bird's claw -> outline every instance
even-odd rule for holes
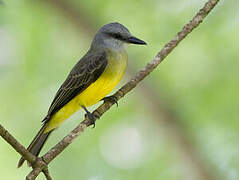
[[[95,123],[96,119],[100,119],[98,118],[100,117],[92,113],[88,112],[85,114],[85,118],[88,118],[91,126],[92,124],[94,129],[95,127]]]
[[[96,119],[99,119],[101,117],[97,115],[96,115],[93,113],[89,112],[85,106],[83,105],[80,106],[85,110],[86,114],[85,113],[85,118],[88,118],[89,119],[89,123],[91,123],[88,125],[93,125],[93,129],[95,127],[95,123]]]
[[[116,100],[118,100],[115,96],[111,95],[113,96],[108,96],[103,98],[102,101],[107,102],[107,101],[117,105],[118,108],[118,101]]]

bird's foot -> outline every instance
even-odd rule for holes
[[[102,101],[107,102],[107,101],[117,105],[118,108],[118,104],[117,100],[118,100],[115,96],[111,95],[113,96],[108,96],[103,98],[102,100],[101,98]]]
[[[95,127],[95,123],[96,119],[100,118],[92,113],[89,112],[84,115],[86,116],[84,117],[89,118],[90,124],[91,126],[92,124],[94,129]]]
[[[95,123],[96,119],[100,119],[98,118],[100,117],[88,111],[85,106],[82,106],[82,107],[85,111],[86,112],[85,117],[86,118],[88,118],[90,122],[90,125],[93,125],[93,128],[95,128]]]

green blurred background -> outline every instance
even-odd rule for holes
[[[183,41],[156,70],[135,89],[119,102],[119,107],[114,106],[97,122],[95,130],[90,128],[70,145],[66,150],[51,163],[49,169],[54,179],[61,180],[85,179],[90,180],[113,180],[152,179],[175,180],[220,179],[235,180],[239,179],[239,123],[238,119],[239,111],[239,68],[238,53],[239,31],[239,1],[221,1],[200,26]],[[123,84],[156,55],[159,50],[187,23],[204,4],[206,0],[128,0],[114,1],[106,0],[102,1],[88,0],[62,0],[24,1],[9,0],[0,5],[0,123],[16,137],[24,146],[28,145],[41,126],[41,121],[46,113],[55,93],[73,66],[88,49],[94,34],[98,28],[105,24],[116,21],[122,23],[136,36],[146,41],[148,46],[129,46],[128,50],[129,58],[129,66],[127,74],[121,82]],[[20,157],[6,142],[0,139],[0,179],[12,180],[19,179],[24,179],[30,170],[26,164],[20,169],[15,168]],[[83,112],[78,112],[71,118],[50,137],[42,152],[47,151],[80,122],[84,116]],[[37,179],[45,179],[42,174]]]

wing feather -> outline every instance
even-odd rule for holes
[[[44,121],[48,121],[52,115],[58,111],[66,104],[85,89],[92,83],[98,79],[99,77],[104,71],[107,64],[107,60],[106,53],[104,52],[92,53],[89,51],[74,67],[63,84],[61,86],[57,92],[53,101],[49,108],[48,113],[46,120],[42,120]]]

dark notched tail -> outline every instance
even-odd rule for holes
[[[33,140],[29,146],[28,146],[27,150],[29,150],[33,155],[38,156],[41,150],[47,139],[51,133],[52,131],[45,133],[43,133],[46,128],[48,123],[47,123],[45,124],[44,124]],[[25,160],[22,156],[18,163],[18,168],[21,167]]]

